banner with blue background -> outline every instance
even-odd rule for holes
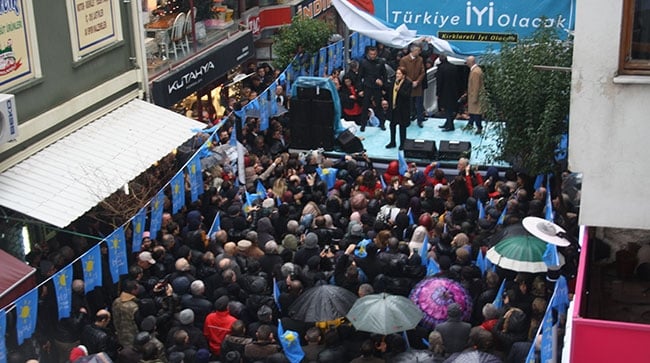
[[[544,26],[557,29],[563,39],[574,29],[575,15],[575,0],[434,0],[430,1],[410,0],[391,0],[373,1],[373,6],[363,6],[354,0],[350,0],[351,4],[369,13],[389,27],[394,28],[403,24],[410,30],[415,30],[419,36],[431,35],[447,41],[462,54],[482,54],[489,48],[499,49],[501,42],[514,42],[531,36],[537,28]]]

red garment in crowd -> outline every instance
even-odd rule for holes
[[[396,160],[394,160],[390,162],[389,163],[385,173],[383,175],[384,181],[387,186],[391,186],[391,180],[393,176],[397,176],[399,179],[401,184],[401,182],[403,177],[402,176],[399,172],[399,162]]]
[[[434,177],[434,173],[435,167],[430,164],[425,167],[423,174],[424,172],[426,182],[424,183],[427,185],[434,186],[438,184],[440,184],[447,185],[448,183],[446,179],[447,178],[438,179]]]
[[[230,333],[232,324],[238,319],[230,315],[228,311],[216,311],[207,315],[206,320],[205,318],[203,333],[208,342],[210,350],[214,355],[218,356],[220,355],[221,345],[226,335]]]

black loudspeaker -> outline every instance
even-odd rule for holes
[[[406,139],[403,146],[404,154],[406,158],[412,158],[434,160],[436,159],[436,148],[435,141],[431,140],[413,139]]]
[[[351,154],[361,152],[364,150],[363,144],[359,138],[355,136],[352,132],[346,129],[345,131],[341,133],[337,139],[337,141],[343,151],[347,154]]]
[[[334,106],[332,100],[325,100],[303,99],[298,98],[291,101],[290,121],[289,126],[291,133],[291,138],[290,145],[292,148],[305,149],[312,149],[323,148],[327,150],[332,150],[334,146]]]
[[[469,158],[471,157],[471,143],[467,141],[457,141],[441,140],[439,150],[439,156],[438,154],[440,160],[456,160],[462,157]]]

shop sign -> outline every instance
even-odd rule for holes
[[[251,58],[254,54],[253,35],[249,32],[244,35],[228,43],[216,47],[209,52],[201,56],[170,74],[152,83],[152,92],[154,103],[163,107],[169,107],[226,74],[229,70]]]

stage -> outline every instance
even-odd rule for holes
[[[477,135],[474,130],[465,132],[462,128],[467,124],[467,120],[455,120],[455,131],[449,132],[444,132],[438,127],[444,123],[445,119],[435,118],[428,118],[424,123],[424,128],[419,128],[414,120],[407,130],[407,139],[434,141],[438,155],[434,160],[439,162],[442,167],[448,169],[455,169],[458,159],[458,155],[452,158],[446,157],[440,149],[442,141],[448,141],[452,145],[457,145],[456,142],[471,142],[470,157],[470,164],[477,165],[483,170],[492,165],[502,170],[511,165],[501,162],[494,162],[490,156],[491,150],[495,150],[497,145],[497,137],[496,124],[491,122],[483,122],[483,134]],[[351,131],[360,138],[366,152],[373,162],[386,165],[389,161],[397,159],[398,148],[386,149],[385,145],[390,141],[390,132],[387,125],[385,132],[377,127],[367,127],[364,132],[359,132],[359,127],[352,126]],[[405,159],[409,162],[415,162],[419,165],[425,165],[433,161],[431,158],[422,158],[409,156],[407,151]],[[325,154],[329,156],[339,156],[344,153],[339,147],[337,142],[337,147],[333,150],[325,150]]]

